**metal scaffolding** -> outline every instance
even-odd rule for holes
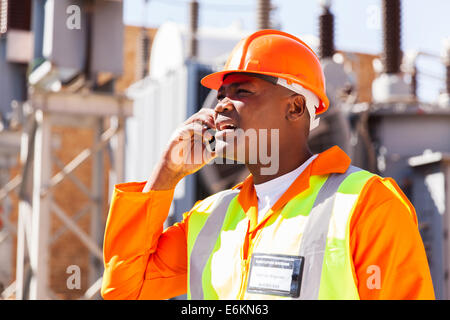
[[[105,167],[103,161],[103,154],[110,145],[113,149],[112,156],[111,176],[115,177],[115,183],[123,181],[124,175],[125,119],[132,114],[132,104],[130,100],[122,96],[92,93],[83,94],[59,92],[55,93],[34,91],[30,93],[29,101],[33,111],[22,135],[21,158],[23,166],[21,174],[15,177],[0,190],[0,198],[4,198],[11,192],[20,187],[17,229],[17,251],[16,280],[2,292],[3,299],[15,295],[15,299],[58,299],[49,286],[49,246],[59,238],[65,231],[70,230],[90,252],[88,287],[81,298],[90,299],[98,297],[103,269],[102,243],[104,230],[102,219],[105,209],[103,204],[105,195],[104,184]],[[85,149],[65,165],[52,152],[52,129],[54,125],[63,125],[90,128],[95,130],[93,146]],[[89,199],[83,208],[70,217],[52,197],[53,190],[65,179],[70,179],[83,194]],[[72,172],[92,156],[92,182],[89,188],[72,173]],[[86,232],[77,224],[77,220],[88,212],[91,216],[90,233]],[[50,218],[53,213],[64,225],[51,235]],[[52,175],[53,163],[61,170]],[[109,128],[104,131],[104,125],[108,118]]]

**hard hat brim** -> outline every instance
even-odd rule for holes
[[[222,84],[225,75],[231,73],[238,73],[259,74],[266,75],[285,79],[299,84],[315,93],[319,98],[322,104],[316,110],[316,114],[320,114],[324,112],[328,109],[329,104],[329,100],[325,94],[317,94],[321,91],[312,87],[306,83],[303,83],[297,79],[288,75],[284,74],[275,73],[269,72],[251,71],[235,70],[225,70],[210,74],[202,78],[200,82],[204,86],[210,89],[218,90]]]

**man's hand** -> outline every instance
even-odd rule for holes
[[[211,129],[215,129],[214,110],[210,109],[202,109],[193,115],[182,124],[173,134],[166,148],[160,161],[154,169],[150,178],[142,191],[147,192],[151,190],[169,190],[175,188],[176,184],[184,177],[197,171],[217,156],[209,147],[208,141],[212,139],[213,135],[207,130]]]

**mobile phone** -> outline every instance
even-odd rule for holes
[[[212,135],[212,137],[209,141],[208,139],[208,144],[206,146],[207,150],[208,148],[210,152],[214,152],[215,150],[216,141],[215,136],[216,131],[215,130],[211,128],[206,125],[202,126]]]

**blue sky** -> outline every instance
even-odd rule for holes
[[[371,53],[379,53],[382,49],[381,8],[381,0],[333,0],[331,9],[335,15],[335,40],[337,49]],[[442,49],[442,39],[450,36],[450,0],[402,0],[402,47],[403,51],[412,50],[423,51],[439,55]],[[150,0],[146,10],[144,6],[144,0],[124,0],[124,23],[135,25],[145,25],[149,27],[156,27],[168,20],[180,23],[188,23],[188,0]],[[245,30],[254,30],[256,26],[256,0],[200,0],[200,26],[226,27],[234,21],[239,20]],[[318,0],[273,0],[272,4],[277,8],[272,14],[272,20],[281,26],[281,30],[297,34],[311,34],[318,35],[318,16],[321,11]],[[431,76],[444,77],[444,68],[438,59],[422,57],[418,60],[419,74],[419,97],[428,101],[435,100],[439,91],[444,88],[444,83]]]

